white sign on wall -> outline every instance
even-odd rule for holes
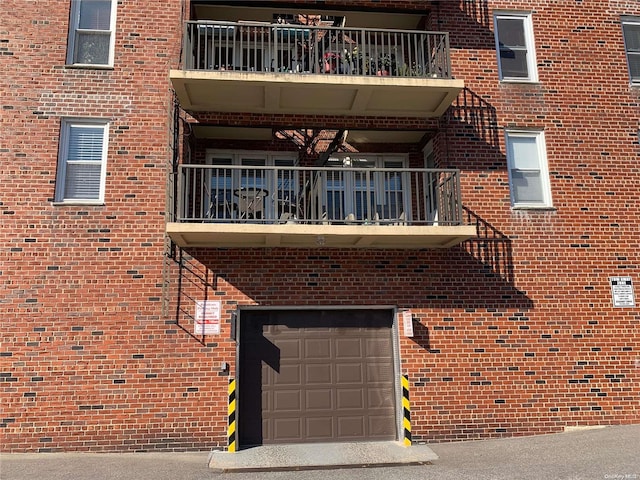
[[[635,307],[635,299],[632,281],[631,277],[627,276],[623,277],[610,277],[610,281],[612,293],[613,305],[615,307]]]
[[[221,301],[217,300],[201,300],[195,302],[194,329],[194,335],[215,335],[220,334],[221,304]]]
[[[412,318],[412,314],[411,310],[405,310],[401,312],[401,316],[403,324],[404,335],[408,337],[413,337],[414,335]]]

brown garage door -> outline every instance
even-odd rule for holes
[[[280,443],[392,440],[396,438],[392,335],[392,310],[322,310],[242,311],[241,318],[239,360],[238,430],[240,446]]]

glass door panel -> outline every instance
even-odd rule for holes
[[[353,185],[353,200],[352,204],[347,206],[349,213],[353,213],[357,222],[365,222],[374,220],[375,215],[376,195],[375,175],[373,171],[363,171],[360,170],[349,172],[349,179]],[[359,168],[371,169],[375,167],[375,160],[359,159],[353,162],[353,166]]]
[[[269,208],[273,208],[278,219],[286,220],[293,219],[301,218],[301,205],[298,197],[299,187],[299,180],[296,171],[286,168],[294,166],[295,162],[293,159],[282,159],[274,158],[273,162],[276,169],[276,174],[273,180],[272,193],[268,199]]]
[[[326,212],[329,220],[344,220],[346,216],[346,208],[347,210],[345,190],[346,192],[345,177],[345,172],[341,170],[337,170],[335,171],[329,171],[325,172],[326,198]]]
[[[221,166],[221,168],[213,168],[209,170],[210,200],[207,216],[212,219],[229,219],[234,217],[235,209],[235,202],[233,192],[235,187],[233,178],[232,171],[222,166],[232,165],[232,158],[214,158],[212,164]]]
[[[397,171],[384,171],[382,177],[382,183],[378,202],[378,214],[380,219],[387,220],[396,220],[405,217],[405,191],[408,187],[408,181],[405,181],[405,173]],[[385,169],[400,169],[404,168],[404,162],[400,160],[386,161],[382,164]]]
[[[234,193],[238,199],[238,206],[240,218],[247,219],[262,219],[267,218],[265,207],[266,207],[266,200],[270,193],[268,187],[270,186],[268,178],[270,172],[265,169],[242,168],[240,171],[240,182],[239,187]],[[243,167],[248,166],[266,166],[266,158],[241,158],[240,162]]]

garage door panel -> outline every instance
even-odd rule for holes
[[[275,413],[300,413],[302,409],[302,404],[301,400],[302,392],[298,389],[294,390],[279,390],[273,392],[273,407],[271,410]]]
[[[352,389],[341,388],[336,391],[337,408],[340,410],[349,409],[356,409],[361,410],[365,408],[364,395],[362,388]]]
[[[391,339],[377,338],[364,338],[365,346],[365,353],[368,358],[388,358],[389,354],[391,351]]]
[[[348,363],[344,364],[340,364],[336,365],[336,384],[340,385],[345,384],[362,384],[364,377],[363,367],[362,363]]]
[[[365,436],[365,418],[360,415],[355,416],[338,416],[337,421],[338,437],[349,440],[352,439],[361,438]]]
[[[307,417],[305,420],[305,425],[307,433],[307,439],[313,441],[329,441],[335,437],[334,420],[331,415],[324,415],[326,416]]]
[[[329,384],[333,383],[332,373],[332,369],[330,364],[308,364],[304,366],[305,372],[305,376],[306,384],[310,385],[325,384]]]
[[[375,361],[377,362],[368,362],[364,367],[366,374],[365,380],[368,384],[381,382],[387,385],[391,380],[392,382],[394,377],[393,366],[388,364],[388,362],[383,363]]]
[[[273,434],[272,439],[274,442],[295,441],[301,437],[302,431],[302,423],[300,418],[273,418]]]
[[[336,409],[333,400],[334,397],[332,388],[328,388],[326,389],[321,389],[305,390],[305,406],[308,411],[326,410],[330,411]]]
[[[395,404],[395,398],[394,393],[387,388],[377,388],[369,386],[367,389],[367,404],[370,409],[383,408],[393,408]]]
[[[239,443],[243,446],[271,443],[291,443],[372,440],[392,440],[396,438],[395,389],[392,332],[393,315],[391,310],[355,310],[325,310],[243,311],[241,315],[239,356]]]
[[[270,384],[278,386],[301,385],[302,381],[302,365],[281,365],[279,372],[278,372],[267,366],[264,368],[268,370],[268,380]]]
[[[337,359],[348,358],[362,358],[363,353],[362,338],[339,338],[335,340],[336,351],[335,356]]]
[[[378,415],[380,416],[372,415],[368,416],[367,420],[368,422],[368,427],[371,438],[387,438],[392,435],[395,435],[395,427],[389,424],[386,420],[388,413],[384,415]]]
[[[284,360],[302,360],[302,355],[300,341],[295,338],[275,338],[274,341],[275,346],[280,350],[279,353],[281,361]]]
[[[331,357],[331,343],[329,338],[304,338],[304,350],[306,359],[310,359],[329,360]],[[319,336],[321,332],[313,332]]]

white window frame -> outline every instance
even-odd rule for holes
[[[621,25],[622,25],[623,36],[623,40],[625,43],[625,50],[627,62],[630,81],[633,85],[640,85],[640,75],[635,77],[632,75],[630,58],[633,56],[638,58],[638,61],[640,61],[640,49],[632,51],[630,46],[627,44],[625,32],[625,25],[631,25],[640,26],[640,17],[622,17]]]
[[[72,0],[68,40],[67,65],[90,67],[96,68],[105,67],[113,67],[114,63],[115,41],[116,20],[117,4],[117,0],[109,0],[111,3],[110,23],[109,30],[85,30],[79,28],[80,22],[81,2],[90,2],[93,0]],[[107,63],[85,63],[75,62],[78,44],[77,37],[80,32],[92,32],[109,36],[109,51]]]
[[[279,152],[232,150],[207,150],[206,155],[206,164],[211,165],[218,165],[222,167],[226,165],[241,166],[251,170],[251,166],[266,167],[276,166],[276,162],[291,162],[291,166],[298,165],[298,157],[297,153],[289,152]],[[234,175],[233,184],[238,187],[242,187],[242,181],[240,177],[240,170],[236,173],[237,179]],[[272,187],[273,183],[276,179],[269,178],[265,187]],[[231,163],[221,163],[220,160],[231,160]]]
[[[513,208],[533,209],[538,208],[552,208],[552,202],[545,137],[543,131],[517,130],[505,130],[505,144],[508,169],[511,203]],[[536,143],[537,151],[538,168],[520,169],[522,171],[539,172],[542,201],[538,202],[518,202],[515,197],[513,175],[513,171],[516,170],[511,145],[514,138],[534,138]]]
[[[279,162],[282,167],[294,166],[298,165],[298,154],[294,152],[275,152],[251,150],[220,150],[208,149],[205,156],[206,164],[219,166],[223,169],[227,166],[243,167],[239,169],[233,169],[228,181],[229,185],[222,193],[226,196],[233,196],[236,190],[248,187],[264,188],[268,192],[268,196],[264,200],[265,213],[270,219],[275,213],[277,199],[275,195],[278,190],[278,185],[282,179],[275,176],[273,169],[263,167],[275,167]],[[218,174],[211,169],[205,182],[207,191],[205,195],[216,195],[214,185]],[[297,182],[284,189],[297,194],[299,186]],[[237,198],[227,198],[226,201],[235,201]],[[210,213],[203,211],[202,215],[206,216]],[[256,169],[251,168],[256,165]]]
[[[329,201],[327,195],[331,192],[343,192],[343,205],[335,212],[328,212],[329,218],[334,220],[350,219],[352,215],[355,221],[375,221],[376,209],[379,207],[391,209],[387,204],[389,198],[382,197],[370,199],[375,201],[375,205],[371,205],[373,211],[358,211],[356,197],[360,192],[360,195],[370,192],[374,194],[384,192],[389,196],[399,191],[385,188],[385,181],[386,175],[375,174],[370,184],[362,186],[362,179],[358,177],[358,172],[349,170],[340,172],[341,168],[366,168],[365,164],[370,164],[372,169],[387,168],[407,168],[408,162],[408,156],[394,154],[386,155],[346,153],[340,153],[331,156],[326,166],[335,168],[343,185],[336,185],[331,189],[325,184],[323,199],[323,207],[328,207]],[[395,206],[396,211],[387,212],[387,214],[395,217],[404,214],[406,220],[410,213],[410,178],[405,174],[401,174],[400,179],[402,186],[400,193],[402,200],[401,204]],[[330,181],[327,171],[322,176],[325,183]]]
[[[57,173],[55,193],[55,202],[65,204],[104,204],[106,177],[107,153],[108,149],[109,121],[105,119],[92,119],[64,118],[61,123],[59,155]],[[100,169],[99,190],[97,193],[97,198],[67,198],[66,181],[68,166],[73,163],[87,163],[90,161],[84,160],[75,160],[69,158],[70,150],[70,134],[72,128],[89,128],[99,127],[103,129],[103,136],[101,148]]]
[[[533,29],[532,14],[527,12],[518,13],[508,12],[496,12],[494,15],[494,29],[495,43],[499,73],[499,80],[506,82],[514,82],[533,83],[538,82],[538,77],[534,37]],[[500,46],[498,26],[498,21],[503,19],[521,20],[524,32],[527,64],[528,77],[510,77],[503,74],[502,62],[500,54]]]

